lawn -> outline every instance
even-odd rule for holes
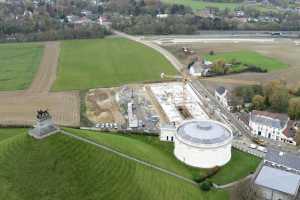
[[[219,53],[217,52],[213,55],[207,55],[206,54],[205,59],[212,61],[215,61],[220,59],[224,59],[227,63],[234,59],[244,64],[253,65],[254,65],[261,68],[261,69],[265,69],[269,72],[276,70],[283,69],[288,67],[288,64],[286,64],[275,58],[270,58],[256,52],[252,51],[239,51],[235,52],[231,52]]]
[[[86,40],[66,41],[62,42],[59,63],[58,77],[54,85],[53,90],[57,91],[66,90],[80,90],[92,88],[118,86],[123,84],[149,81],[160,80],[160,75],[163,71],[168,74],[175,74],[176,72],[172,65],[159,53],[154,50],[143,45],[123,38],[109,38],[105,39]]]
[[[24,133],[28,130],[24,129],[21,129],[17,128],[19,129],[9,128],[4,128],[0,129],[0,142],[15,136],[19,134]]]
[[[37,44],[29,44],[23,43],[25,44],[1,44],[0,47],[0,91],[19,90],[23,90],[29,87],[36,72],[40,63],[43,52],[43,45]]]
[[[233,3],[221,3],[211,2],[207,2],[200,0],[163,0],[163,2],[170,4],[176,4],[188,6],[195,10],[205,9],[205,8],[209,7],[213,7],[217,8],[222,9],[228,8],[232,10],[242,5],[243,4]]]
[[[118,199],[127,200],[172,200],[224,200],[229,199],[228,193],[220,190],[203,193],[199,188],[173,177],[154,170],[95,147],[95,146],[78,141],[63,135],[55,135],[43,140],[34,140],[25,133],[17,134],[17,135],[0,143],[0,199],[11,200],[53,200],[70,199],[74,200],[101,199],[114,200]]]
[[[176,173],[191,179],[198,175],[203,175],[206,171],[206,170],[189,167],[177,160],[173,154],[173,143],[162,142],[156,137],[149,136],[131,135],[112,134],[108,134],[90,131],[86,131],[73,129],[65,129],[68,131],[87,138],[99,143],[113,148],[137,158],[141,159],[159,166],[163,168],[168,169]],[[237,150],[232,150],[232,157],[231,161],[218,172],[211,180],[218,184],[226,184],[240,179],[248,175],[255,170],[259,163],[260,159],[253,156]]]
[[[212,178],[210,179],[211,181],[220,185],[226,184],[240,179],[250,174],[250,172],[255,172],[257,167],[261,161],[261,159],[257,157],[245,153],[235,149],[233,149],[232,152],[232,156],[231,160],[227,165],[223,166],[219,172]]]

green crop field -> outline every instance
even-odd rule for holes
[[[43,52],[43,45],[37,44],[1,44],[0,47],[0,91],[17,90],[21,90],[26,89],[30,85],[35,74],[38,68]]]
[[[73,129],[66,129],[68,131],[87,138],[92,140],[100,144],[102,144],[118,150],[132,156],[146,161],[172,171],[176,173],[191,179],[198,175],[203,175],[206,171],[206,170],[189,167],[185,165],[181,162],[177,160],[173,154],[173,144],[159,141],[157,137],[146,136],[130,135],[107,134],[99,133],[100,132],[85,131]],[[254,172],[256,168],[261,160],[258,158],[240,151],[234,149],[232,152],[232,157],[231,161],[220,170],[211,180],[218,184],[226,184],[240,179],[250,174],[250,172]]]
[[[100,199],[115,200],[119,199],[126,200],[191,200],[226,200],[230,198],[227,192],[220,190],[214,190],[210,192],[203,192],[197,187],[171,176],[162,173],[158,171],[144,166],[93,146],[60,134],[51,136],[43,140],[34,140],[25,133],[23,129],[20,129],[20,134],[17,129],[14,130],[16,136],[0,141],[0,199],[11,200],[55,200],[70,199],[75,200]],[[3,130],[1,130],[0,135],[3,134]]]
[[[223,59],[227,62],[229,62],[234,59],[244,64],[253,65],[254,65],[261,68],[261,69],[265,69],[269,71],[268,72],[288,67],[288,64],[286,64],[274,58],[270,58],[256,52],[252,51],[236,51],[238,52],[233,52],[217,53],[217,52],[213,55],[207,55],[206,54],[205,59],[213,61],[220,60],[218,59]]]
[[[175,74],[176,72],[172,66],[164,57],[154,50],[138,43],[121,38],[109,38],[107,39],[86,40],[68,41],[64,41],[61,46],[61,51],[59,63],[59,70],[57,80],[54,85],[53,90],[78,90],[91,88],[116,86],[124,84],[156,80],[160,80],[160,73],[163,72],[170,74]]]
[[[188,6],[195,10],[204,9],[208,7],[213,7],[221,9],[223,9],[227,8],[232,10],[237,7],[241,6],[243,4],[235,3],[223,3],[211,2],[207,2],[200,0],[163,0],[163,2],[170,4],[176,4]]]

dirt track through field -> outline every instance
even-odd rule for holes
[[[45,42],[44,54],[37,72],[30,87],[26,91],[6,92],[0,92],[0,125],[32,125],[35,121],[35,112],[39,109],[48,109],[56,123],[60,125],[71,126],[80,126],[80,103],[79,92],[50,92],[51,87],[56,78],[60,46],[60,42]]]

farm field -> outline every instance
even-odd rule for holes
[[[194,50],[197,56],[202,57],[208,54],[212,50],[217,54],[221,54],[231,52],[247,51],[256,52],[260,54],[269,58],[277,60],[289,66],[286,67],[268,72],[269,73],[254,73],[246,72],[248,73],[235,74],[204,79],[202,81],[208,88],[220,85],[224,85],[229,88],[248,83],[255,84],[263,84],[268,82],[272,80],[277,80],[281,79],[286,81],[288,85],[300,84],[300,79],[299,81],[300,73],[300,46],[295,41],[288,39],[276,39],[272,42],[234,42],[234,38],[232,42],[228,41],[224,42],[219,41],[217,42],[198,42],[190,43],[179,45],[167,45],[163,47],[168,50],[174,54],[181,62],[187,66],[191,58],[182,54],[181,51],[182,46],[188,47]]]
[[[105,39],[88,40],[70,41],[66,41],[62,42],[58,73],[57,79],[53,87],[53,91],[76,90],[81,90],[100,87],[110,87],[130,83],[160,80],[160,73],[165,72],[169,74],[175,74],[176,72],[170,63],[161,55],[157,52],[145,46],[129,40],[121,38],[109,38]]]
[[[243,4],[233,3],[223,3],[207,2],[200,0],[163,0],[163,2],[170,4],[176,4],[188,6],[195,10],[204,9],[208,7],[215,7],[221,9],[223,9],[228,8],[232,10],[237,7],[241,6]]]
[[[0,92],[0,123],[3,125],[13,126],[18,125],[24,126],[25,125],[31,125],[35,123],[35,114],[38,109],[49,109],[50,112],[54,120],[57,124],[75,127],[78,127],[80,122],[80,103],[79,92],[75,91],[53,93],[49,91],[56,77],[56,72],[60,46],[60,42],[44,42],[44,47],[43,54],[39,68],[35,74],[32,82],[26,90],[18,91]],[[18,75],[22,78],[22,73]]]
[[[141,199],[150,200],[166,200],[170,199],[187,200],[224,200],[229,199],[228,193],[221,190],[215,190],[208,192],[203,192],[197,187],[171,176],[166,175],[160,172],[141,165],[90,145],[59,134],[51,136],[47,139],[38,141],[31,138],[20,129],[20,135],[15,128],[16,136],[0,141],[0,199],[13,200],[20,200],[70,199],[74,200],[91,199],[108,199],[137,200]],[[0,135],[4,132],[1,130]]]
[[[204,175],[206,170],[189,167],[185,165],[176,159],[173,155],[173,144],[159,141],[158,137],[149,136],[127,135],[109,134],[105,134],[97,132],[79,130],[71,129],[67,129],[68,131],[87,138],[92,140],[96,142],[110,147],[135,157],[146,161],[172,171],[176,173],[191,179],[198,176]],[[237,150],[232,150],[232,159],[227,165],[223,167],[216,176],[211,179],[218,184],[224,184],[232,182],[240,179],[248,175],[255,170],[261,160],[248,154],[241,152]],[[232,173],[233,170],[237,173]],[[243,167],[241,168],[241,164]]]
[[[254,65],[262,69],[266,69],[269,72],[280,69],[284,69],[284,68],[288,67],[288,65],[274,58],[270,58],[262,55],[262,54],[252,51],[237,51],[235,52],[231,52],[217,53],[214,55],[205,54],[204,58],[211,61],[216,61],[222,59],[224,59],[227,64],[233,60],[235,60],[242,63],[243,64]]]
[[[23,90],[29,87],[37,70],[41,60],[43,53],[43,48],[44,48],[42,44],[25,43],[23,44],[1,44],[0,47],[0,91],[19,90]]]

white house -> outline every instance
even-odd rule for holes
[[[288,125],[289,125],[289,117],[285,114],[278,113],[274,113],[263,111],[252,111],[250,114],[249,126],[250,126],[252,134],[256,136],[267,138],[274,140],[296,145],[296,143],[293,138],[294,137],[288,133],[290,133]]]
[[[164,19],[162,18],[167,18],[168,16],[168,14],[157,14],[156,17],[159,18]]]
[[[230,111],[233,111],[234,109],[234,105],[232,103],[230,95],[228,90],[225,88],[221,86],[221,87],[216,88],[215,91],[215,96],[218,101],[225,107]]]
[[[211,66],[207,65],[206,65],[203,63],[199,61],[195,62],[191,67],[190,65],[189,72],[190,74],[194,76],[201,76],[203,77],[208,76],[211,70]]]

